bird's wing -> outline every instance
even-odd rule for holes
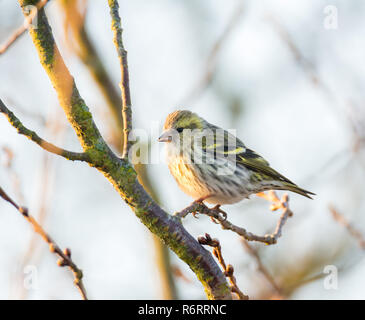
[[[227,131],[215,126],[211,125],[216,134],[215,133],[214,139],[203,140],[201,147],[204,153],[214,154],[214,158],[221,157],[235,156],[236,162],[238,166],[242,166],[255,172],[261,180],[277,180],[289,183],[295,185],[295,184],[272,168],[266,160],[254,151],[245,147],[244,143],[239,139]]]
[[[214,143],[207,143],[202,145],[203,153],[212,155],[214,151],[214,158],[220,157],[235,156],[236,165],[252,171],[255,173],[255,177],[264,181],[278,181],[282,182],[282,186],[275,188],[277,189],[288,190],[302,195],[311,199],[310,195],[314,195],[314,193],[301,188],[284,176],[272,168],[270,166],[268,161],[254,151],[245,147],[244,143],[226,131],[224,131],[224,138],[219,138],[215,139]],[[235,138],[234,143],[233,144],[231,138]]]
[[[295,185],[294,183],[284,176],[272,168],[270,166],[268,162],[262,157],[251,149],[246,148],[244,152],[238,153],[236,154],[237,165],[241,165],[256,172],[260,175],[263,175],[273,179],[273,180],[277,180],[289,183]]]

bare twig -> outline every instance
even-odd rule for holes
[[[38,207],[38,213],[36,217],[39,224],[43,225],[46,220],[47,215],[50,213],[50,198],[52,194],[55,181],[54,171],[55,173],[54,160],[55,160],[48,152],[44,152],[41,167],[40,178],[37,180],[41,182],[38,189],[37,194],[39,196]],[[67,128],[61,120],[62,119],[61,115],[62,111],[58,108],[57,111],[50,114],[50,116],[45,123],[45,129],[54,137],[59,139],[56,140],[62,141]],[[22,261],[23,266],[29,265],[31,260],[35,255],[38,243],[36,234],[32,233],[31,239],[30,239]],[[22,285],[21,287],[21,291],[19,295],[20,299],[24,300],[28,292]],[[34,259],[32,260],[32,264],[37,264],[37,260],[38,262],[41,255],[37,255],[38,260]]]
[[[185,275],[181,269],[177,265],[173,265],[172,267],[171,265],[172,274],[173,272],[174,277],[182,279],[185,282],[191,284],[192,282],[192,280]]]
[[[234,29],[237,25],[244,11],[244,5],[243,1],[239,3],[238,7],[234,9],[233,13],[222,33],[218,38],[213,45],[207,58],[203,72],[198,82],[180,103],[181,105],[185,105],[192,102],[194,100],[206,90],[211,83],[213,79],[217,64],[218,57],[225,43]]]
[[[6,161],[5,159],[4,165],[8,172],[13,185],[13,190],[15,191],[17,196],[17,200],[21,202],[24,202],[24,196],[20,185],[20,181],[18,173],[14,170],[14,165],[13,161],[14,157],[14,153],[12,149],[11,149],[7,146],[3,146],[2,149],[4,153],[6,156]]]
[[[298,47],[293,39],[290,34],[280,22],[272,16],[267,16],[268,20],[272,25],[274,29],[282,40],[287,46],[294,58],[297,64],[304,73],[308,78],[315,88],[320,89],[321,91],[326,97],[329,100],[331,108],[337,107],[339,110],[340,103],[333,91],[322,78],[318,72],[315,65],[308,59],[304,56]],[[338,111],[333,114],[338,116]]]
[[[308,78],[315,88],[319,89],[329,101],[330,107],[338,109],[333,114],[339,118],[339,121],[347,120],[347,128],[351,131],[353,138],[352,146],[351,150],[345,150],[339,152],[339,157],[336,153],[333,159],[331,157],[324,167],[326,169],[337,162],[345,156],[349,156],[351,151],[357,156],[359,155],[358,151],[362,149],[365,141],[363,128],[360,128],[362,122],[361,115],[355,108],[355,105],[351,98],[343,102],[338,99],[335,93],[321,76],[316,67],[301,51],[288,31],[277,19],[270,15],[267,18],[281,39],[287,46],[298,66]],[[341,116],[340,108],[342,103],[346,108],[344,111],[348,110],[347,117]],[[309,179],[313,176],[318,176],[316,173],[307,178]],[[347,162],[351,161],[353,157],[349,157]],[[359,162],[363,166],[362,161]],[[318,171],[322,173],[322,169]],[[361,105],[361,110],[363,109]]]
[[[122,112],[123,118],[124,136],[124,140],[123,157],[128,157],[129,149],[133,143],[129,138],[129,134],[132,129],[132,113],[130,92],[129,83],[129,75],[127,57],[127,52],[124,47],[122,38],[122,34],[123,30],[121,26],[121,20],[119,14],[119,5],[117,0],[108,0],[109,5],[110,9],[110,13],[112,20],[112,30],[114,34],[114,43],[117,50],[120,65],[121,73],[121,78],[120,87],[122,95]]]
[[[196,213],[204,214],[211,217],[221,225],[223,229],[232,231],[243,237],[245,239],[249,241],[256,241],[265,243],[269,245],[272,244],[276,244],[278,239],[282,233],[282,229],[288,218],[292,216],[293,214],[288,205],[289,198],[287,194],[284,194],[281,200],[279,199],[274,191],[270,191],[268,195],[264,194],[259,194],[264,197],[268,200],[274,202],[270,209],[273,211],[280,209],[283,209],[283,211],[278,222],[274,233],[261,236],[256,235],[252,233],[241,227],[239,227],[233,224],[226,219],[226,215],[219,207],[209,208],[202,202],[194,202],[189,206],[181,211],[175,214],[176,217],[182,218],[186,217],[189,213],[198,214]]]
[[[64,149],[58,147],[46,141],[37,135],[37,133],[26,128],[19,119],[15,116],[13,112],[10,111],[0,99],[0,112],[5,114],[12,126],[16,128],[19,134],[21,134],[27,137],[34,142],[47,151],[61,156],[70,160],[77,161],[75,160],[84,161],[89,161],[87,153],[83,152],[80,153],[76,152],[68,151]]]
[[[49,246],[50,251],[56,254],[60,258],[57,262],[58,265],[62,267],[67,265],[73,273],[74,277],[74,283],[80,292],[81,295],[84,300],[87,300],[87,296],[85,288],[82,281],[83,275],[82,271],[76,265],[71,258],[71,251],[67,248],[62,251],[58,245],[54,241],[44,230],[32,216],[28,214],[28,209],[20,206],[16,203],[6,194],[4,190],[0,186],[0,195],[4,200],[8,202],[19,211],[22,215],[32,226],[35,232],[39,234]]]
[[[87,68],[98,87],[104,98],[107,106],[111,112],[111,117],[108,116],[109,123],[108,128],[111,136],[113,144],[118,151],[122,151],[124,142],[122,108],[122,99],[119,90],[115,85],[105,67],[102,59],[90,37],[87,29],[85,25],[86,7],[86,1],[65,0],[58,1],[64,11],[64,32],[66,40],[70,47],[84,64]]]
[[[245,249],[254,259],[256,263],[257,267],[257,269],[270,284],[275,291],[278,296],[283,297],[282,290],[276,282],[270,273],[266,268],[262,262],[260,257],[257,251],[244,239],[242,239],[242,244]]]
[[[0,48],[0,55],[4,53],[11,46],[28,28],[36,17],[38,13],[38,11],[42,8],[47,4],[48,0],[41,0],[37,5],[35,10],[31,10],[30,14],[24,19],[23,25],[13,32],[13,33],[5,42]]]
[[[214,259],[185,229],[177,218],[173,217],[156,204],[137,180],[137,175],[131,163],[126,157],[120,159],[107,145],[94,121],[87,105],[80,95],[74,80],[66,66],[53,36],[46,14],[43,9],[39,12],[38,28],[30,28],[30,35],[37,51],[41,63],[58,94],[59,102],[76,134],[84,151],[88,154],[90,160],[89,164],[101,172],[110,181],[121,197],[130,207],[143,224],[152,232],[158,235],[177,255],[181,259],[188,264],[204,287],[208,298],[213,299],[232,299],[231,293],[226,279]],[[18,0],[24,12],[29,0]]]
[[[352,225],[343,215],[339,213],[337,209],[336,209],[332,206],[329,207],[329,208],[333,218],[336,221],[341,225],[346,228],[346,229],[349,233],[357,242],[360,248],[365,250],[365,238],[363,234],[354,227]]]
[[[233,275],[234,271],[234,270],[233,266],[229,264],[227,266],[226,264],[223,257],[220,243],[218,239],[212,239],[210,235],[206,232],[205,236],[200,236],[198,239],[199,243],[203,245],[207,245],[212,247],[214,256],[217,258],[222,267],[224,271],[225,276],[229,279],[230,283],[231,290],[232,292],[237,294],[238,298],[241,300],[247,300],[250,298],[246,295],[238,288],[235,276]]]
[[[315,67],[301,52],[288,32],[280,22],[272,16],[268,16],[267,18],[284,43],[287,45],[294,58],[297,63],[307,75],[311,81],[315,86],[319,85],[329,95],[329,90],[327,86],[322,82],[316,71]]]

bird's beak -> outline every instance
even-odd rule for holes
[[[162,133],[162,134],[158,139],[159,142],[171,142],[172,140],[172,134],[171,130],[166,130],[166,131]]]

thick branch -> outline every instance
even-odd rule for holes
[[[74,0],[62,0],[58,2],[62,7],[65,13],[64,24],[64,31],[66,39],[81,61],[85,64],[100,90],[112,114],[111,123],[111,130],[113,137],[113,144],[117,150],[123,151],[124,139],[123,129],[122,104],[121,96],[117,88],[106,70],[101,57],[97,51],[93,43],[90,38],[85,25],[85,12],[81,12],[79,2]]]
[[[120,65],[121,73],[121,78],[120,87],[122,94],[122,109],[124,132],[124,144],[123,157],[127,157],[130,148],[132,143],[129,139],[129,134],[132,129],[132,114],[130,93],[129,82],[129,75],[127,57],[127,52],[124,47],[122,38],[122,34],[123,30],[121,26],[121,20],[119,14],[119,5],[117,0],[108,0],[112,22],[111,27],[114,34],[114,43],[116,47],[118,55]]]
[[[19,211],[22,215],[32,226],[35,232],[39,234],[49,246],[51,252],[55,253],[61,259],[56,263],[60,266],[68,266],[73,273],[74,277],[74,283],[80,292],[81,295],[84,300],[87,300],[87,296],[85,288],[82,280],[83,276],[82,272],[73,261],[71,258],[71,251],[67,247],[63,252],[60,248],[55,242],[44,230],[32,216],[28,214],[28,209],[24,207],[18,205],[6,194],[4,190],[0,187],[0,197],[9,203]]]
[[[280,208],[283,209],[283,213],[282,213],[278,222],[274,233],[262,236],[259,236],[252,233],[241,227],[235,225],[226,219],[226,215],[219,207],[209,208],[202,202],[194,202],[189,206],[181,211],[174,215],[180,218],[184,218],[190,213],[196,214],[197,213],[203,214],[209,216],[222,226],[222,229],[230,230],[236,233],[241,236],[245,239],[249,241],[255,241],[262,242],[269,245],[272,244],[276,244],[278,239],[281,235],[282,229],[284,225],[288,218],[292,216],[293,214],[288,205],[288,196],[286,195],[283,196],[282,200],[278,199],[275,193],[271,193],[269,196],[269,200],[275,202],[271,209],[276,210]]]
[[[27,137],[31,140],[37,144],[42,148],[47,151],[61,156],[70,160],[89,161],[89,156],[85,153],[79,153],[66,150],[58,147],[46,141],[37,135],[37,133],[25,127],[22,123],[5,105],[0,98],[0,112],[5,114],[13,127],[17,129],[18,133]]]
[[[92,116],[87,106],[79,93],[74,80],[65,64],[53,37],[52,31],[45,14],[44,7],[38,13],[37,27],[29,26],[29,32],[36,48],[42,65],[50,78],[51,82],[57,93],[60,104],[64,111],[70,123],[74,129],[84,150],[84,151],[97,148],[101,151],[108,152],[108,148],[104,142],[99,131],[93,121]],[[24,15],[27,16],[26,9],[28,5],[37,5],[40,0],[18,0],[23,10]],[[101,148],[106,148],[106,150],[101,150]]]
[[[52,82],[54,87],[57,92],[60,103],[67,117],[77,134],[84,151],[88,153],[90,159],[89,164],[103,173],[145,226],[165,243],[184,261],[188,264],[205,288],[208,299],[231,299],[230,289],[225,278],[217,264],[209,252],[202,247],[185,229],[179,220],[163,211],[151,198],[137,180],[137,175],[127,158],[120,159],[113,153],[102,138],[84,101],[80,96],[73,79],[65,65],[55,42],[45,12],[40,10],[37,29],[30,29],[30,34],[37,50],[42,64]],[[22,7],[29,4],[37,3],[37,0],[18,0]]]

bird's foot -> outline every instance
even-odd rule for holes
[[[206,209],[210,210],[209,209],[204,203],[204,199],[205,200],[211,196],[209,195],[208,195],[195,200],[192,204],[193,206],[194,204],[196,205],[203,208],[203,210]],[[198,219],[199,211],[200,208],[197,208],[197,210],[192,212],[193,217]]]
[[[198,215],[199,217],[199,212],[195,211],[190,213],[192,214],[192,216],[197,219],[199,218]]]

